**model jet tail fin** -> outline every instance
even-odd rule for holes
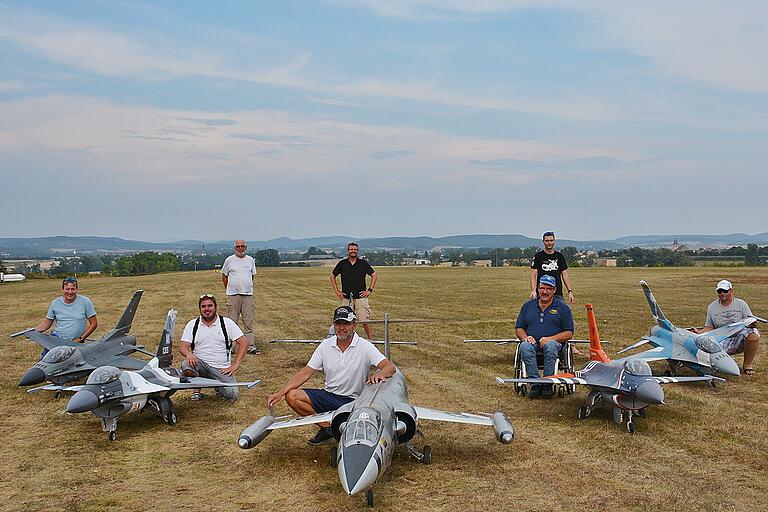
[[[159,368],[168,368],[172,366],[173,359],[172,338],[175,327],[177,313],[175,309],[170,309],[168,312],[165,326],[162,333],[156,356]]]
[[[586,304],[587,314],[589,327],[590,349],[590,360],[604,362],[610,362],[610,359],[602,348],[600,340],[596,321],[592,305],[590,304]]]
[[[643,289],[645,295],[652,315],[656,321],[658,326],[667,330],[674,331],[675,329],[674,325],[665,317],[663,313],[647,283],[641,279],[640,284]]]
[[[104,342],[115,337],[128,334],[130,330],[133,320],[143,293],[143,290],[137,290],[132,297],[126,308],[117,323],[114,329],[111,330],[103,339]]]

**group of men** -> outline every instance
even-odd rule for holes
[[[306,366],[293,375],[282,388],[267,398],[267,405],[271,407],[284,398],[293,410],[303,416],[334,410],[358,396],[366,383],[377,383],[393,375],[397,369],[372,343],[355,332],[358,319],[363,323],[367,337],[371,338],[369,296],[375,289],[378,276],[367,261],[358,257],[359,247],[355,242],[347,246],[348,257],[338,262],[331,274],[332,288],[343,304],[334,310],[332,334],[318,345]],[[200,295],[198,302],[200,315],[186,324],[179,345],[179,351],[184,358],[181,369],[184,376],[202,376],[232,383],[236,382],[234,375],[247,353],[258,354],[253,337],[253,278],[256,274],[255,261],[246,254],[247,245],[242,239],[235,242],[235,253],[227,258],[222,268],[222,278],[227,296],[227,316],[217,315],[217,299],[211,294]],[[567,302],[573,305],[574,297],[566,260],[560,252],[554,250],[555,236],[552,231],[543,234],[544,249],[535,254],[531,262],[531,296],[521,307],[515,326],[528,376],[534,379],[540,375],[536,361],[537,352],[543,352],[544,376],[554,374],[556,361],[574,332],[573,316]],[[43,332],[55,324],[52,334],[82,342],[97,328],[96,313],[91,300],[78,294],[77,279],[67,277],[62,284],[63,295],[52,301],[46,319],[34,329]],[[716,286],[718,298],[709,305],[705,327],[695,332],[705,332],[753,315],[745,301],[734,297],[732,283],[723,279]],[[744,352],[744,374],[754,374],[753,362],[761,333],[750,326],[725,341],[725,349],[730,354]],[[315,445],[333,438],[328,424],[320,424],[320,429],[308,442]],[[325,383],[322,389],[301,387],[318,371],[324,371]],[[533,398],[553,396],[552,386],[532,386],[529,397]],[[239,387],[225,387],[216,390],[224,399],[235,400],[239,397]],[[193,401],[201,399],[202,395],[197,389],[192,396]],[[238,326],[239,316],[243,318],[244,330]],[[337,281],[339,274],[343,283],[340,291]],[[562,292],[564,283],[568,299]],[[377,370],[369,376],[370,367]]]

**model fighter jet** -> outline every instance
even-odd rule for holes
[[[565,373],[542,378],[512,379],[496,378],[500,384],[521,383],[551,385],[555,384],[586,385],[590,390],[587,400],[587,405],[579,408],[578,415],[580,419],[584,419],[590,415],[592,411],[602,405],[613,406],[613,420],[619,424],[623,423],[625,412],[627,416],[626,429],[631,434],[635,432],[633,420],[634,415],[645,416],[647,406],[664,404],[664,392],[660,384],[701,381],[724,380],[712,376],[680,377],[659,377],[653,376],[649,365],[644,359],[636,358],[612,361],[602,349],[594,313],[591,304],[586,304],[589,326],[590,342],[590,360],[581,370],[574,373]]]
[[[127,369],[141,369],[146,365],[146,361],[134,358],[127,355],[137,351],[152,356],[151,352],[146,351],[142,345],[137,345],[136,338],[128,334],[143,293],[143,290],[137,290],[114,328],[96,342],[80,343],[36,331],[31,328],[12,335],[10,337],[25,336],[48,350],[41,360],[28,370],[18,383],[19,386],[28,386],[43,383],[47,381],[60,385],[87,377],[92,371],[101,366],[106,365]]]
[[[722,342],[740,330],[758,321],[765,322],[766,320],[756,317],[750,317],[702,334],[696,334],[688,330],[675,327],[664,315],[646,281],[640,281],[656,325],[651,328],[650,335],[644,337],[638,342],[622,350],[619,354],[626,352],[646,344],[650,344],[655,347],[631,357],[648,361],[667,360],[670,368],[667,375],[674,375],[681,365],[687,366],[700,375],[710,374],[716,372],[736,376],[740,374],[738,364],[723,349]]]
[[[75,392],[67,405],[66,412],[73,413],[91,412],[101,418],[102,429],[108,433],[108,439],[113,442],[117,436],[117,423],[120,417],[132,411],[143,411],[148,408],[155,411],[170,425],[176,425],[177,419],[170,398],[176,391],[189,389],[240,386],[254,387],[262,381],[238,383],[225,383],[217,380],[199,377],[189,378],[181,376],[181,372],[172,367],[172,334],[175,326],[176,310],[170,310],[166,322],[156,356],[139,371],[122,370],[113,366],[103,366],[93,371],[88,378],[85,385],[67,387],[52,385],[44,386],[38,389],[71,392]]]
[[[431,448],[425,444],[420,452],[410,443],[415,434],[422,435],[419,428],[419,420],[435,420],[469,424],[493,426],[497,440],[506,445],[514,440],[515,432],[508,417],[499,411],[490,415],[479,415],[464,413],[453,413],[413,406],[409,401],[406,381],[399,369],[393,376],[382,382],[366,385],[358,398],[333,411],[295,419],[277,418],[272,414],[262,417],[245,429],[239,436],[238,445],[244,449],[252,448],[264,440],[273,430],[322,422],[331,422],[331,430],[339,444],[331,450],[330,459],[331,465],[337,468],[342,487],[350,496],[365,491],[367,505],[373,506],[373,486],[391,463],[395,448],[399,444],[404,444],[411,455],[427,465],[431,462]]]

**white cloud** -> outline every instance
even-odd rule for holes
[[[22,91],[26,89],[23,83],[16,81],[0,81],[0,93],[14,92],[18,92]]]

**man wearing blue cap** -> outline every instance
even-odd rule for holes
[[[539,279],[538,290],[538,297],[530,300],[523,304],[516,322],[516,333],[521,342],[520,349],[522,358],[529,378],[538,378],[539,374],[536,359],[537,350],[541,350],[544,355],[544,372],[546,377],[555,374],[555,363],[565,342],[573,337],[574,325],[571,310],[564,301],[555,297],[556,285],[555,278],[545,274]],[[532,385],[529,393],[530,398],[550,398],[554,393],[553,385]]]

